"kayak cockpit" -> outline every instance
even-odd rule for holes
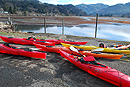
[[[8,43],[4,43],[4,46],[6,46],[10,48],[17,49],[23,49],[25,51],[34,51],[28,48],[18,48],[14,46],[9,45]]]
[[[87,57],[83,57],[78,59],[81,63],[90,64],[102,67],[107,67],[104,65],[96,62],[95,58],[93,56],[89,56]]]
[[[10,47],[11,49],[11,47],[8,43],[4,43],[4,46]]]
[[[4,46],[15,49],[17,48],[14,46],[9,45],[8,43],[4,43]]]
[[[29,40],[36,41],[36,38],[34,37],[29,37],[25,40]]]

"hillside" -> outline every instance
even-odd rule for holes
[[[76,5],[76,7],[78,7],[80,9],[85,10],[83,11],[87,12],[87,14],[92,15],[96,15],[97,11],[99,14],[99,15],[110,16],[115,15],[120,16],[124,15],[125,16],[129,16],[130,8],[130,1],[129,3],[123,4],[118,4],[110,6],[99,3],[97,4],[92,4],[88,5],[84,4]]]
[[[101,14],[107,14],[118,15],[122,15],[127,13],[130,12],[130,1],[129,3],[123,4],[118,4],[111,6],[108,7],[100,10],[98,11],[100,15]],[[96,14],[94,13],[96,12],[92,13],[92,14]]]
[[[87,13],[79,9],[73,5],[69,4],[70,5],[55,5],[46,3],[42,3],[37,0],[2,0],[0,3],[0,7],[1,7],[5,10],[3,11],[7,11],[12,14],[16,13],[16,11],[14,12],[13,10],[15,9],[16,10],[23,13],[23,11],[25,15],[28,13],[36,13],[50,15],[58,15],[73,16],[83,16],[87,15]]]
[[[26,16],[27,15],[37,14],[35,15],[49,15],[53,16],[57,15],[68,16],[83,16],[92,15],[96,15],[97,11],[98,12],[100,16],[112,16],[117,15],[115,16],[129,17],[130,11],[130,2],[125,4],[119,4],[113,5],[111,6],[100,3],[96,4],[88,4],[90,5],[84,4],[80,4],[75,6],[71,4],[65,5],[55,5],[47,3],[43,3],[38,0],[1,0],[0,3],[0,8],[3,8],[5,12],[6,11],[7,11],[11,14],[24,15]]]
[[[96,12],[104,8],[106,8],[110,5],[106,5],[100,3],[96,4],[89,4],[91,5],[81,4],[75,6],[82,10],[86,12],[88,14],[92,14],[90,13]]]

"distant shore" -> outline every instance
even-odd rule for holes
[[[64,18],[64,25],[72,25],[87,24],[95,24],[96,17],[84,16],[48,16],[44,17],[46,16],[41,17],[37,17],[23,16],[17,17],[19,16],[12,16],[11,19],[12,22],[13,20],[13,24],[28,25],[44,25],[44,18],[46,18],[46,24],[57,25],[62,25],[62,21]],[[110,17],[98,17],[98,24],[102,23],[103,24],[107,24],[112,22],[115,23],[119,23],[130,24],[130,21],[127,20],[130,20],[130,18],[126,18]],[[8,17],[0,17],[0,20],[3,21],[8,21]],[[87,20],[83,17],[87,17],[90,19],[88,20]]]

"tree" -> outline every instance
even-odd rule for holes
[[[8,12],[12,14],[13,14],[13,10],[11,6],[10,5]]]
[[[17,10],[17,6],[15,4],[14,6],[13,13],[15,13],[16,15]]]
[[[5,2],[3,6],[4,11],[8,11],[8,6]]]
[[[23,14],[25,17],[27,14],[25,10]]]

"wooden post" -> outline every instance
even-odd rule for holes
[[[64,35],[64,17],[62,20],[62,35]]]
[[[9,25],[12,25],[11,20],[9,15],[8,19]]]
[[[11,25],[11,28],[14,33],[16,29],[15,26],[15,25]]]
[[[97,31],[97,27],[98,17],[98,13],[97,11],[96,22],[95,33],[95,37],[96,39]]]
[[[8,20],[10,23],[10,17],[9,15]]]
[[[46,17],[44,17],[44,30],[46,34]]]

